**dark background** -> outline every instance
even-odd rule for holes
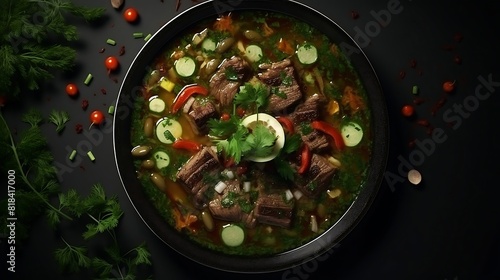
[[[242,275],[216,271],[190,261],[175,253],[152,234],[136,213],[122,188],[114,162],[111,126],[101,130],[101,137],[74,133],[73,127],[78,123],[88,126],[88,113],[94,109],[106,110],[115,102],[121,82],[127,69],[145,41],[131,37],[133,32],[153,33],[178,13],[194,4],[188,0],[183,0],[177,12],[174,0],[126,1],[124,7],[136,7],[140,14],[140,22],[132,25],[124,21],[119,11],[113,9],[108,0],[77,1],[81,5],[107,7],[106,18],[98,24],[88,25],[73,19],[80,33],[80,40],[74,45],[78,49],[77,68],[70,74],[59,74],[37,94],[23,94],[23,102],[10,104],[3,110],[12,130],[24,129],[19,117],[29,108],[36,107],[46,116],[54,109],[70,111],[71,119],[62,135],[57,135],[52,125],[44,125],[43,130],[58,163],[66,164],[67,146],[73,148],[82,140],[94,139],[92,150],[98,160],[93,163],[83,156],[80,164],[61,174],[62,188],[75,188],[85,194],[94,183],[101,183],[109,194],[117,195],[125,213],[118,229],[119,240],[125,250],[145,241],[152,254],[153,266],[151,273],[155,279],[336,279],[500,279],[500,212],[498,175],[500,153],[498,132],[500,116],[499,20],[500,1],[425,1],[410,0],[302,1],[329,17],[355,39],[365,52],[379,77],[387,102],[390,120],[390,152],[386,175],[392,180],[384,180],[379,195],[367,215],[346,239],[330,255],[291,270],[262,275]],[[53,260],[52,250],[62,242],[47,226],[43,219],[36,224],[27,245],[18,253],[15,276],[19,279],[59,279],[58,269]],[[415,119],[405,119],[400,112],[401,107],[413,100],[411,89],[414,84],[420,88],[419,95],[425,102],[418,106],[416,119],[426,119],[436,128],[443,129],[446,140],[441,143],[432,141],[425,128],[417,124]],[[126,54],[120,57],[121,69],[116,76],[118,84],[107,77],[103,62],[106,55],[117,54],[121,46],[126,46]],[[403,162],[408,162],[422,173],[423,181],[418,187],[398,180],[402,178],[398,169]],[[476,89],[481,83],[481,77],[492,82],[490,97],[481,100],[475,97]],[[82,91],[77,99],[70,99],[63,90],[68,82],[76,82]],[[376,18],[380,11],[388,11],[388,5],[396,5],[399,11],[384,19],[381,27]],[[457,90],[452,94],[444,94],[440,86],[446,80],[457,80]],[[428,144],[425,150],[418,146],[411,150],[408,143],[415,139]],[[82,84],[88,72],[95,76],[89,88]],[[446,100],[443,107],[432,114],[434,105],[445,96]],[[83,111],[80,107],[81,99],[89,99],[89,110]],[[116,40],[117,46],[105,45],[108,38]],[[463,63],[457,64],[453,58],[458,55]],[[356,20],[352,16],[352,10],[360,14]],[[104,54],[97,52],[102,48],[107,48]],[[108,94],[102,94],[100,88],[105,88]],[[487,86],[479,92],[487,94]],[[461,107],[464,111],[461,116],[457,110]],[[410,67],[413,59],[417,67]],[[113,118],[106,116],[110,124]]]

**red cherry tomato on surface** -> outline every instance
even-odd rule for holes
[[[406,105],[402,107],[401,111],[402,115],[406,117],[410,117],[413,116],[414,112],[414,110],[413,106],[409,105]]]
[[[99,125],[103,123],[105,119],[105,117],[102,111],[98,110],[93,110],[95,111],[91,112],[90,117],[91,124],[90,127],[91,127],[94,125]]]
[[[106,58],[105,63],[106,68],[110,71],[113,71],[117,69],[119,65],[119,62],[117,58],[113,56],[110,56]]]
[[[70,96],[76,96],[78,93],[78,88],[76,84],[70,83],[68,85],[67,83],[66,89],[66,93]]]
[[[443,90],[447,93],[451,93],[455,88],[455,81],[447,81],[443,83]]]
[[[138,18],[139,15],[138,14],[137,10],[134,8],[129,8],[125,10],[123,14],[124,18],[126,21],[131,23],[135,22]]]

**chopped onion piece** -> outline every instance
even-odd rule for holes
[[[221,194],[227,186],[227,184],[221,181],[219,181],[215,186],[214,188],[217,193]]]
[[[250,192],[251,188],[251,182],[249,181],[245,181],[243,184],[243,188],[244,192]]]
[[[290,201],[294,196],[292,192],[288,189],[285,191],[285,196],[287,201]]]
[[[226,169],[222,171],[222,175],[228,178],[229,179],[234,179],[235,177],[234,172],[230,170]]]
[[[194,97],[190,97],[186,102],[183,108],[183,113],[188,113],[191,107],[195,100],[195,98]]]
[[[293,195],[297,201],[298,200],[303,196],[303,194],[300,190],[295,190],[293,193]]]
[[[310,223],[311,227],[311,231],[317,233],[318,231],[318,225],[317,220],[315,215],[311,215],[310,218],[311,219]]]
[[[329,196],[329,197],[333,199],[339,197],[341,194],[341,190],[339,189],[335,189],[331,190],[328,190],[327,193]]]
[[[330,156],[329,158],[328,156],[328,161],[333,164],[333,165],[337,167],[341,167],[341,162],[337,159],[332,156]]]

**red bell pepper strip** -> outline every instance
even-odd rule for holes
[[[334,127],[328,123],[323,121],[313,121],[311,124],[312,128],[320,131],[327,134],[333,138],[335,145],[336,146],[338,150],[342,150],[345,146],[341,133]]]
[[[172,145],[173,148],[180,149],[189,150],[187,151],[195,152],[199,151],[201,149],[201,145],[193,140],[177,139]]]
[[[302,146],[301,155],[301,164],[298,170],[298,174],[302,174],[309,170],[312,154],[307,144],[303,144]]]
[[[190,97],[194,94],[208,95],[208,90],[205,88],[199,85],[195,84],[190,84],[192,85],[187,85],[183,87],[174,100],[172,105],[171,110],[172,113],[176,113],[186,102]]]
[[[293,134],[294,132],[294,125],[292,121],[289,118],[281,116],[277,118],[276,118],[281,125],[287,130],[289,134]]]

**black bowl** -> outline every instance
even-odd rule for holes
[[[155,235],[177,252],[192,260],[216,269],[238,272],[269,272],[288,268],[305,262],[328,251],[341,241],[363,217],[376,196],[382,180],[386,165],[388,146],[388,122],[385,102],[378,79],[368,59],[353,39],[334,22],[314,9],[298,2],[282,0],[253,0],[224,2],[219,0],[199,4],[178,15],[156,32],[140,51],[129,68],[119,93],[114,120],[114,131],[113,138],[116,163],[122,183],[127,194],[138,214]],[[143,192],[135,171],[131,154],[130,128],[134,99],[140,91],[140,86],[146,69],[172,38],[193,24],[193,19],[203,20],[209,17],[214,18],[218,15],[234,10],[261,10],[282,13],[299,19],[318,29],[329,37],[332,42],[349,51],[349,59],[358,72],[367,92],[372,115],[373,141],[373,151],[370,170],[365,183],[357,198],[337,223],[318,237],[304,245],[289,251],[271,256],[261,257],[240,257],[226,255],[212,251],[192,242],[184,235],[167,224],[154,207]]]

